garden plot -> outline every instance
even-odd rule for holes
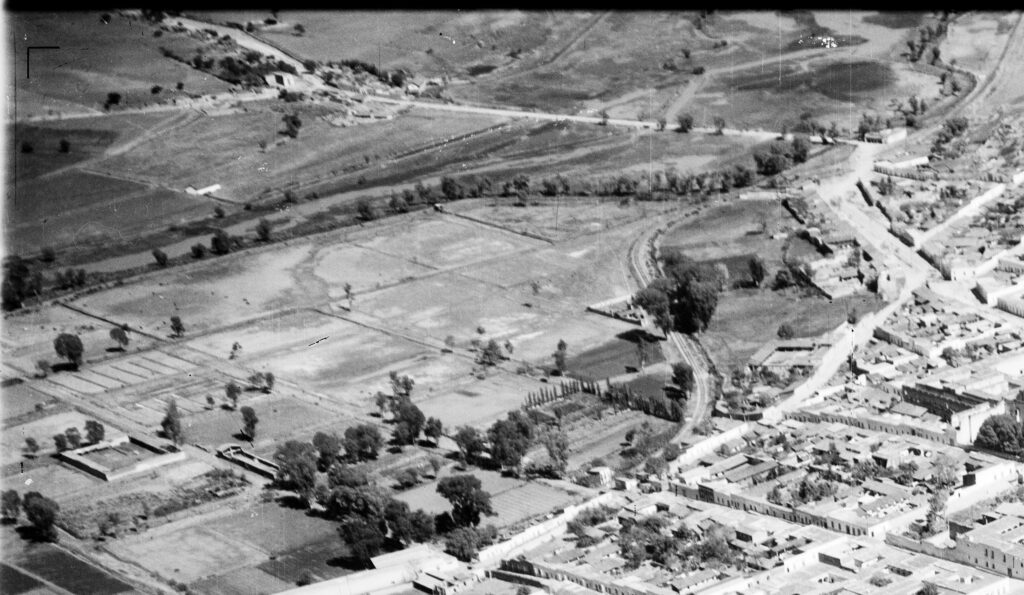
[[[417,223],[398,235],[378,235],[372,240],[358,242],[362,246],[406,259],[415,263],[423,263],[438,268],[453,268],[517,252],[530,247],[541,246],[542,242],[451,217],[428,219]]]
[[[154,334],[170,336],[169,317],[176,315],[182,319],[187,335],[231,324],[277,308],[301,306],[312,301],[307,287],[293,280],[293,271],[309,257],[311,246],[307,244],[280,247],[276,250],[247,253],[173,271],[159,277],[148,277],[133,283],[91,295],[78,301],[79,307],[128,324]]]

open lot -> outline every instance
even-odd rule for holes
[[[499,528],[507,527],[526,519],[549,512],[573,502],[574,496],[566,492],[538,482],[530,482],[503,476],[497,472],[482,470],[475,468],[467,472],[481,480],[482,488],[491,494],[493,507],[497,515],[493,517],[482,517],[481,525],[492,524]],[[413,508],[421,508],[432,515],[451,510],[451,504],[436,492],[437,482],[433,481],[395,495],[396,498],[407,503]]]
[[[815,294],[802,295],[797,288],[778,292],[765,289],[735,289],[722,294],[716,311],[706,331],[698,338],[708,351],[719,369],[723,371],[745,366],[750,356],[766,342],[776,338],[778,327],[786,322],[793,328],[795,337],[812,337],[833,329],[845,321],[850,310],[863,314],[880,309],[886,304],[874,294],[857,294],[830,300]]]
[[[15,463],[22,459],[22,449],[25,444],[25,439],[30,437],[35,439],[40,446],[40,450],[37,456],[44,456],[56,450],[52,438],[57,433],[63,434],[66,429],[73,427],[78,428],[84,439],[85,433],[84,427],[86,422],[92,418],[76,411],[68,411],[48,416],[5,429],[0,440],[2,447],[0,462],[4,465]],[[124,434],[113,428],[109,428],[106,433],[106,438],[110,439]]]
[[[439,418],[447,428],[453,429],[463,425],[468,425],[484,429],[506,412],[516,409],[524,403],[528,393],[537,390],[542,386],[539,382],[507,373],[500,372],[491,375],[482,380],[468,378],[455,382],[454,386],[437,388],[435,395],[429,395],[422,401],[417,400],[417,404],[426,416]]]
[[[29,385],[23,383],[4,387],[0,391],[0,412],[5,423],[10,419],[35,411],[37,407],[42,407],[55,401],[51,396],[35,390]]]

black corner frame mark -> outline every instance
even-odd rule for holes
[[[38,50],[57,50],[61,48],[58,46],[28,46],[26,49],[26,78],[30,78],[30,62],[31,52],[33,49]]]

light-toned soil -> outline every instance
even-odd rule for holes
[[[69,411],[48,416],[26,423],[5,429],[0,440],[2,447],[0,451],[0,463],[6,465],[17,462],[23,458],[22,451],[26,438],[34,438],[40,446],[40,450],[37,456],[44,456],[55,451],[52,437],[56,434],[63,434],[69,427],[76,427],[85,441],[85,422],[92,418],[76,411]],[[124,434],[114,428],[108,428],[106,432],[106,439],[112,439]]]

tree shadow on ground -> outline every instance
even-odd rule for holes
[[[51,366],[51,370],[55,373],[64,372],[78,371],[79,367],[72,363],[68,362],[59,362],[61,363],[56,363]]]
[[[308,510],[309,508],[307,501],[297,495],[290,494],[280,496],[276,500],[276,502],[283,507],[298,510]]]
[[[341,568],[355,572],[370,568],[370,564],[348,555],[344,555],[329,559],[325,562],[328,567]]]

